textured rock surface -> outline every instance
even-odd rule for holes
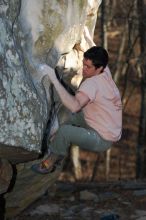
[[[88,48],[83,35],[84,26],[87,25],[92,35],[93,35],[97,14],[97,10],[101,1],[71,1],[31,0],[10,0],[8,1],[1,1],[0,14],[0,95],[0,116],[1,120],[0,127],[0,154],[2,149],[10,149],[10,154],[8,159],[11,159],[11,148],[16,148],[32,152],[40,153],[42,140],[46,123],[48,119],[51,104],[49,88],[51,84],[47,81],[43,82],[43,76],[39,74],[38,67],[40,63],[46,63],[53,67],[57,65],[60,67],[61,71],[65,70],[65,78],[69,84],[75,72],[79,73],[80,69],[82,52],[77,49],[76,45],[81,45],[84,49]],[[1,157],[7,157],[4,151]],[[71,69],[70,76],[67,72]],[[22,150],[22,155],[25,153]],[[23,161],[23,158],[19,161]]]

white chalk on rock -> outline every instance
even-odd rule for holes
[[[40,71],[44,70],[44,66],[46,66],[44,64],[40,64],[39,67],[38,67]]]

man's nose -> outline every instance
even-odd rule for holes
[[[85,65],[83,65],[83,70],[86,70],[87,68],[87,66]]]

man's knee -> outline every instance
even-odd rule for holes
[[[63,136],[67,134],[68,132],[69,130],[70,132],[70,125],[62,124],[59,128],[57,134],[57,135],[61,136],[59,135]]]
[[[67,129],[71,129],[72,125],[64,124],[62,124],[59,129],[59,131],[64,132],[69,130]]]

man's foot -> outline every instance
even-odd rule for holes
[[[55,170],[57,163],[58,163],[64,158],[60,156],[53,153],[49,153],[51,154],[44,160],[37,164],[32,165],[31,169],[36,172],[41,174],[45,174],[53,172]]]

